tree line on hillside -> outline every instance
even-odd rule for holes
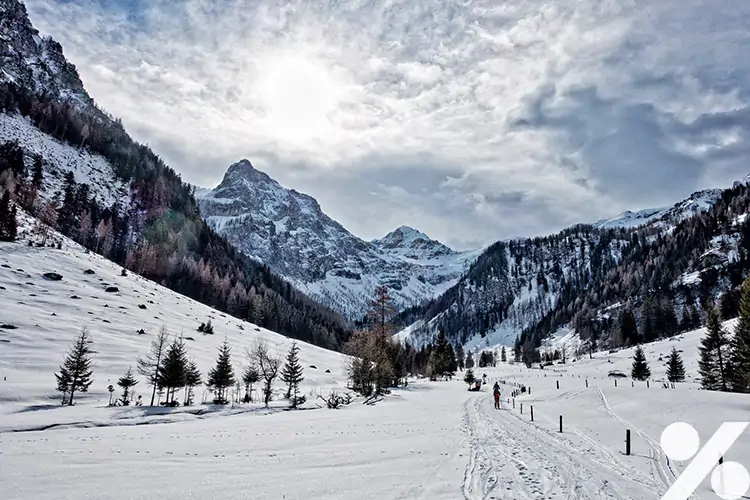
[[[119,121],[110,119],[101,111],[82,111],[69,104],[33,94],[11,83],[0,83],[0,109],[7,113],[18,112],[27,117],[42,131],[74,147],[101,155],[112,164],[118,177],[129,184],[128,200],[115,200],[109,207],[95,198],[89,185],[76,182],[72,173],[66,172],[60,192],[39,196],[45,191],[43,159],[26,153],[15,140],[0,144],[0,189],[9,201],[0,201],[0,239],[14,239],[16,204],[37,218],[38,244],[45,244],[50,230],[55,229],[92,251],[180,293],[220,310],[291,337],[339,350],[351,332],[340,315],[310,299],[270,271],[268,267],[243,255],[210,228],[200,216],[191,187],[147,147],[136,143],[127,135]]]
[[[709,309],[706,327],[707,333],[700,344],[699,370],[702,387],[708,390],[728,391],[742,393],[750,393],[750,277],[742,283],[739,295],[739,317],[731,339],[722,326],[719,306]]]
[[[253,385],[260,383],[265,407],[273,398],[273,384],[279,377],[286,386],[285,398],[289,400],[291,407],[295,408],[306,401],[306,396],[299,394],[299,385],[304,380],[303,371],[299,358],[300,350],[296,342],[292,343],[283,366],[281,358],[272,356],[265,341],[259,340],[247,351],[248,363],[240,374],[235,373],[231,358],[231,347],[226,338],[219,348],[216,363],[207,373],[205,381],[194,359],[189,357],[183,337],[171,336],[163,327],[152,342],[148,354],[137,357],[137,371],[151,390],[150,405],[179,406],[179,391],[184,388],[183,405],[194,405],[194,389],[204,384],[213,394],[213,404],[227,404],[231,401],[249,403],[253,402]],[[57,381],[57,391],[62,394],[61,405],[73,405],[76,393],[86,393],[93,382],[92,341],[88,329],[84,328],[74,342],[55,376]],[[110,404],[127,406],[133,403],[133,388],[139,383],[131,366],[116,384],[123,390],[122,395],[114,401],[110,398]],[[135,404],[142,405],[140,395]],[[114,393],[114,386],[109,386],[110,393]]]
[[[594,279],[573,297],[561,297],[553,309],[537,323],[524,330],[518,340],[537,348],[544,337],[565,325],[575,328],[584,339],[606,339],[612,347],[626,346],[644,340],[659,339],[698,327],[715,305],[715,298],[720,295],[719,308],[721,318],[730,318],[737,314],[739,286],[750,269],[750,218],[738,218],[750,208],[750,188],[745,183],[736,183],[732,188],[724,191],[719,199],[708,211],[683,220],[670,232],[662,232],[659,227],[644,227],[631,231],[630,240],[621,260],[604,274],[602,279]],[[718,236],[731,233],[738,234],[738,254],[736,259],[724,259],[709,251],[713,240]],[[600,313],[604,308],[616,304],[621,312],[616,318]],[[701,269],[695,280],[683,281],[681,275],[696,268]],[[633,318],[638,326],[638,338],[633,325]],[[623,330],[622,321],[629,326]]]

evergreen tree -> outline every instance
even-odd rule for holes
[[[514,360],[517,364],[521,362],[522,352],[522,344],[520,338],[517,337],[514,344]]]
[[[650,342],[654,340],[659,336],[657,312],[658,312],[658,307],[653,297],[649,296],[644,301],[641,312],[642,328],[642,334],[645,342]]]
[[[87,329],[83,328],[80,335],[72,346],[68,354],[60,368],[60,373],[55,375],[57,380],[58,390],[63,393],[63,404],[65,404],[67,395],[67,403],[69,406],[73,405],[75,391],[86,392],[93,381],[92,376],[93,372],[92,367],[89,333]]]
[[[690,323],[691,329],[696,329],[700,327],[701,323],[700,315],[697,309],[694,304],[691,304],[690,311]]]
[[[702,340],[699,349],[699,373],[701,377],[701,384],[704,389],[726,391],[729,383],[728,362],[730,357],[728,350],[729,341],[720,321],[718,311],[714,308],[709,308],[707,318],[707,334]]]
[[[461,343],[458,343],[455,352],[455,356],[457,364],[457,368],[460,370],[464,370],[466,357]]]
[[[195,361],[191,360],[188,364],[185,376],[186,395],[185,396],[185,405],[191,405],[193,400],[193,388],[202,385],[202,377]]]
[[[232,387],[235,383],[234,373],[230,358],[231,350],[226,338],[219,349],[219,353],[216,366],[209,371],[208,376],[208,386],[217,390],[217,396],[215,400],[216,404],[226,404],[228,401],[225,392],[227,388]]]
[[[667,377],[670,382],[683,382],[685,379],[685,368],[681,356],[675,347],[673,347],[667,362]]]
[[[505,363],[506,361],[507,363],[507,357],[506,350],[505,346],[502,346],[501,351],[501,362]]]
[[[731,385],[733,391],[745,393],[750,391],[750,277],[743,282],[740,293],[739,314],[739,319],[730,346],[731,355],[730,359],[731,375]]]
[[[734,288],[730,288],[721,295],[720,302],[721,319],[725,321],[736,317],[739,315],[740,297],[740,293]]]
[[[10,197],[10,192],[5,190],[0,198],[0,241],[14,241],[16,237],[17,227],[15,207],[11,202]]]
[[[132,371],[132,367],[129,367],[125,375],[118,380],[117,385],[123,389],[123,394],[121,398],[121,403],[125,406],[129,405],[131,396],[130,389],[134,387],[138,382],[135,378]]]
[[[455,356],[452,347],[447,341],[444,330],[441,329],[435,346],[431,354],[431,359],[430,363],[432,370],[432,374],[435,376],[451,376],[455,373],[456,365]]]
[[[248,403],[252,402],[252,385],[260,381],[260,376],[256,367],[251,364],[245,368],[242,376],[242,380],[245,386],[246,392],[243,402]]]
[[[646,360],[644,351],[640,345],[635,350],[633,363],[631,371],[631,377],[636,380],[643,381],[650,378],[651,374],[650,369]]]
[[[175,338],[167,350],[164,358],[159,370],[158,382],[160,387],[167,390],[166,404],[173,404],[175,391],[180,388],[186,386],[186,376],[188,365],[187,355],[185,345],[181,338]]]
[[[42,189],[43,179],[43,169],[42,160],[40,156],[35,156],[34,161],[32,177],[32,185],[34,189],[38,192]]]
[[[619,323],[620,327],[620,335],[623,345],[627,346],[639,342],[639,336],[635,317],[630,309],[624,309],[620,315],[620,319]]]
[[[662,334],[668,337],[674,336],[679,331],[679,324],[675,310],[674,305],[671,301],[665,301],[660,308],[660,314]]]
[[[465,367],[468,369],[472,369],[475,365],[474,359],[473,358],[473,354],[469,351],[466,355]]]
[[[281,379],[287,384],[288,388],[286,395],[287,398],[291,399],[291,407],[296,408],[299,401],[298,397],[299,385],[304,379],[303,374],[303,369],[298,358],[299,349],[296,342],[293,342],[286,359],[286,363],[281,373]]]
[[[137,360],[137,369],[140,374],[145,377],[148,385],[153,387],[152,397],[150,405],[154,406],[157,389],[159,386],[159,375],[161,366],[167,349],[168,337],[168,333],[165,327],[162,327],[156,338],[152,341],[150,351],[145,357],[139,357]]]
[[[58,226],[61,232],[66,235],[70,235],[74,226],[75,228],[76,216],[75,198],[76,190],[76,184],[74,174],[68,170],[64,177],[63,194],[64,192],[62,206],[59,212],[58,219]]]
[[[468,384],[470,388],[473,386],[476,381],[476,378],[474,374],[473,370],[474,369],[468,368],[465,374],[464,378],[464,382]]]
[[[8,241],[15,241],[17,234],[17,205],[13,203],[10,213],[9,219],[7,225],[7,237]]]

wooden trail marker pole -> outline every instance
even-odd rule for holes
[[[631,434],[629,429],[627,429],[626,432],[626,455],[630,456],[631,452]]]
[[[535,421],[534,420],[533,404],[532,406],[531,404],[530,410],[531,418],[531,422]]]
[[[559,432],[562,433],[563,431],[563,417],[561,414],[559,417]]]

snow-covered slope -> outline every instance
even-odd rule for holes
[[[634,212],[626,211],[612,218],[598,220],[593,226],[604,229],[617,228],[633,228],[645,225],[658,224],[664,226],[674,225],[685,219],[707,210],[720,198],[722,190],[718,189],[709,189],[696,192],[686,199],[670,207],[647,209]]]
[[[195,190],[202,213],[210,225],[245,253],[268,265],[271,269],[285,277],[308,295],[353,318],[362,317],[376,285],[386,284],[400,307],[409,306],[438,295],[455,283],[480,252],[456,252],[416,230],[402,226],[381,239],[368,242],[359,239],[325,214],[315,199],[305,194],[285,188],[266,174],[255,169],[247,159],[230,166],[219,186],[212,190]]]
[[[54,376],[70,345],[83,326],[89,328],[93,342],[94,382],[87,394],[76,398],[79,406],[106,405],[110,396],[107,390],[131,366],[135,368],[137,357],[146,353],[156,333],[164,325],[172,335],[183,335],[189,355],[195,359],[203,375],[214,365],[219,345],[226,338],[232,346],[232,360],[237,375],[247,362],[246,349],[259,339],[265,340],[273,353],[284,355],[293,341],[283,336],[236,319],[185,297],[132,273],[122,277],[120,267],[95,254],[86,252],[69,240],[56,235],[55,240],[63,241],[62,249],[31,247],[22,242],[0,243],[0,325],[0,377],[0,406],[10,414],[22,406],[33,404],[55,404],[59,401]],[[304,392],[345,386],[344,355],[299,342],[305,375]],[[23,423],[23,414],[0,415],[1,428]],[[197,332],[198,325],[209,320],[214,324],[215,334],[207,335]],[[142,379],[135,391],[150,400],[150,390]],[[62,281],[50,281],[42,275],[51,272],[62,274]],[[199,388],[196,393],[198,402],[205,396],[205,389]],[[105,292],[107,286],[117,286],[118,292]],[[80,418],[80,413],[72,412],[70,419]],[[27,217],[24,232],[29,230],[30,222]],[[141,328],[146,334],[137,334]],[[281,381],[275,388],[281,390]]]
[[[103,157],[89,152],[83,148],[77,148],[61,142],[42,132],[25,117],[0,113],[0,144],[10,141],[16,141],[24,151],[27,164],[27,168],[31,169],[35,156],[42,160],[44,176],[43,187],[38,194],[42,199],[53,199],[57,196],[61,196],[64,174],[69,171],[73,173],[78,184],[86,183],[89,187],[91,196],[103,206],[110,207],[116,200],[126,206],[129,201],[129,191],[127,183],[117,177],[111,164]]]

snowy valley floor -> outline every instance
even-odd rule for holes
[[[283,499],[598,499],[658,500],[688,463],[671,463],[660,449],[659,438],[665,426],[680,419],[698,428],[704,441],[725,421],[747,418],[750,397],[697,391],[691,384],[671,391],[656,384],[632,387],[629,381],[615,388],[612,381],[587,372],[585,362],[565,373],[546,373],[507,365],[485,371],[490,379],[516,380],[532,386],[532,394],[515,399],[515,409],[506,399],[511,389],[505,385],[503,409],[494,410],[488,383],[479,394],[468,392],[463,382],[416,382],[373,407],[355,403],[343,409],[231,413],[232,409],[166,425],[118,425],[90,428],[54,428],[43,431],[14,432],[6,427],[0,434],[0,478],[4,499],[197,499],[229,497]],[[750,464],[750,443],[743,435],[725,458]],[[692,499],[716,499],[707,479]],[[632,430],[632,456],[624,456],[625,428]],[[89,414],[111,411],[105,408],[81,408]],[[564,415],[564,433],[558,433],[558,415]],[[58,409],[46,409],[42,418],[51,419]],[[534,405],[535,421],[530,423],[530,406]]]
[[[723,422],[750,419],[750,396],[701,391],[696,384],[698,346],[703,329],[644,347],[655,381],[664,378],[664,359],[674,345],[682,351],[689,381],[672,389],[621,379],[617,388],[607,374],[611,369],[629,373],[633,350],[605,353],[541,370],[506,364],[476,371],[490,380],[481,393],[468,392],[462,381],[439,382],[416,381],[372,407],[356,402],[339,410],[317,409],[315,395],[346,386],[345,356],[301,342],[301,359],[306,372],[302,390],[309,398],[305,410],[285,411],[281,383],[274,387],[276,401],[268,411],[256,405],[221,408],[210,405],[174,408],[108,407],[108,387],[145,353],[158,329],[165,324],[173,334],[184,334],[190,356],[195,358],[204,374],[214,363],[218,346],[226,336],[233,348],[233,362],[238,373],[247,361],[244,350],[261,338],[275,354],[284,355],[292,341],[273,332],[230,317],[134,275],[122,276],[119,267],[66,241],[61,250],[34,248],[16,244],[0,244],[0,496],[4,500],[157,499],[161,500],[225,498],[267,499],[550,500],[659,500],[688,463],[670,461],[659,446],[662,430],[678,420],[695,425],[705,443]],[[59,408],[53,375],[82,325],[91,330],[95,351],[94,386],[70,408]],[[493,409],[489,387],[496,378],[532,387],[532,392],[509,402],[511,386],[503,387],[503,410]],[[750,466],[750,439],[744,434],[724,458]],[[716,500],[706,479],[692,500]],[[198,323],[212,319],[218,334],[197,334]],[[624,455],[625,429],[632,431],[632,455]],[[148,401],[151,393],[142,380],[136,391]],[[47,272],[61,272],[62,281],[44,279]],[[557,432],[559,415],[564,417],[564,433]],[[209,395],[201,388],[198,401]],[[532,404],[536,419],[529,420]]]

